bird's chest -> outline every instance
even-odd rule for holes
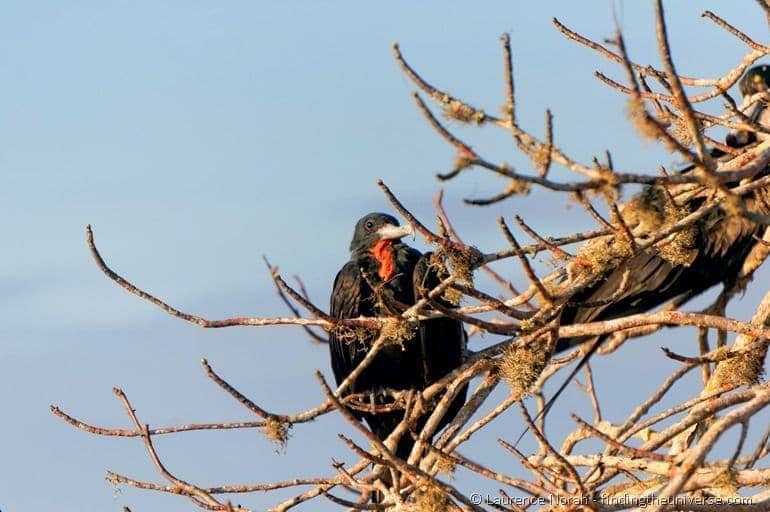
[[[411,281],[407,280],[404,276],[394,271],[393,276],[387,281],[381,280],[378,276],[369,280],[363,284],[362,296],[365,299],[362,301],[360,314],[364,316],[389,316],[398,315],[414,303]]]
[[[363,277],[361,284],[361,293],[362,301],[359,314],[366,316],[390,316],[400,313],[414,303],[414,295],[412,283],[412,274],[413,268],[404,264],[390,248],[376,248],[362,262],[361,269]]]

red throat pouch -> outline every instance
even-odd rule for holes
[[[389,280],[393,274],[395,267],[391,248],[392,240],[380,240],[372,247],[371,252],[380,265],[379,267],[378,274],[383,281]]]

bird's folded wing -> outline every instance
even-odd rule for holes
[[[362,302],[362,286],[367,286],[362,278],[358,264],[354,261],[349,261],[338,273],[335,280],[330,302],[330,313],[332,317],[340,319],[356,318],[362,314],[361,308]],[[365,354],[359,354],[361,343],[356,343],[352,336],[346,336],[337,330],[331,330],[329,338],[331,362],[337,384],[341,383],[344,379],[358,364]]]
[[[465,353],[467,337],[461,321],[452,318],[444,317],[421,322],[419,331],[422,353],[424,386],[429,385],[461,365]],[[431,263],[432,252],[423,255],[417,263],[414,270],[413,279],[415,294],[415,300],[418,301],[439,284],[444,277],[437,267]],[[439,296],[436,300],[446,307],[454,306]]]

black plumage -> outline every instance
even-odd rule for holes
[[[767,109],[768,97],[766,93],[770,84],[770,66],[760,65],[749,69],[739,82],[739,88],[744,98],[744,103],[741,107],[742,112],[749,122],[764,124],[762,119],[767,117]],[[758,140],[757,133],[743,130],[731,130],[726,137],[725,143],[730,147],[739,148],[750,144]]]
[[[659,250],[645,249],[615,265],[611,264],[593,283],[571,297],[560,316],[560,324],[567,325],[608,320],[649,311],[673,299],[684,298],[690,299],[719,284],[729,291],[737,284],[747,259],[767,227],[735,212],[729,213],[719,206],[699,220],[690,228]],[[674,216],[693,211],[703,205],[713,191],[703,188],[697,193],[683,193],[673,209],[667,209],[668,194],[660,187],[646,187],[644,191],[627,202],[621,210],[621,216],[636,237],[652,236]],[[770,128],[770,111],[767,107],[767,96],[753,96],[770,89],[770,67],[762,65],[750,69],[740,81],[739,88],[745,97],[742,110],[752,123]],[[558,353],[591,340],[580,361],[544,406],[541,414],[550,408],[572,379],[598,349],[607,336],[559,339],[553,352]],[[770,216],[770,188],[757,188],[742,197],[745,211]],[[755,133],[730,131],[726,139],[727,146],[743,147],[759,140]],[[601,253],[604,259],[617,242],[611,238],[592,240],[586,244],[588,252]],[[733,157],[713,148],[711,157],[727,161]],[[766,168],[753,179],[767,176],[770,170]],[[679,172],[692,172],[694,168],[690,167]],[[729,188],[738,183],[728,183]]]
[[[609,271],[594,284],[571,298],[571,304],[564,309],[561,316],[561,323],[565,325],[606,320],[648,311],[670,300],[684,295],[695,296],[720,283],[729,288],[735,284],[747,256],[763,232],[765,227],[740,216],[728,215],[720,208],[695,225],[691,232],[693,236],[690,261],[673,260],[663,256],[656,250],[648,249],[640,252]],[[770,197],[766,190],[760,190],[743,198],[747,210],[766,215],[770,212]],[[585,340],[578,338],[558,340],[557,351],[564,350]],[[700,197],[687,203],[690,208],[697,209],[706,198]],[[580,303],[600,303],[582,308]],[[627,273],[625,286],[618,292]],[[602,303],[611,297],[612,302]]]
[[[729,214],[722,208],[718,208],[694,224],[685,247],[680,247],[679,254],[669,257],[663,251],[651,250],[642,251],[605,272],[595,283],[571,298],[571,304],[561,313],[561,324],[570,324],[606,320],[648,311],[680,296],[695,296],[718,284],[722,284],[728,289],[735,285],[747,257],[766,227],[741,215]],[[651,235],[655,234],[654,226],[640,226],[640,210],[649,209],[662,211],[663,189],[648,188],[630,201],[623,210],[623,217],[635,233],[640,227]],[[770,87],[770,67],[758,66],[748,71],[740,82],[740,91],[746,96],[765,91]],[[763,215],[770,215],[770,190],[762,188],[746,194],[743,198],[745,210]],[[770,113],[761,99],[744,106],[745,111],[752,121],[770,127]],[[711,192],[705,189],[699,193],[693,194],[679,204],[680,211],[694,211],[702,205]],[[743,145],[756,139],[743,134],[731,132],[727,138],[729,145]],[[558,340],[557,351],[579,344],[586,339],[575,338]],[[617,292],[627,272],[626,284],[622,291]],[[769,174],[767,168],[754,179]],[[581,302],[595,304],[581,308]],[[611,302],[596,305],[611,298]],[[734,187],[738,183],[727,184]],[[724,159],[732,158],[727,154]]]
[[[371,213],[357,222],[350,248],[351,258],[337,274],[331,296],[331,316],[342,319],[399,315],[439,282],[440,274],[430,263],[431,253],[423,254],[399,240],[412,231],[410,227],[400,227],[398,221],[388,214]],[[347,393],[371,393],[376,404],[386,404],[390,400],[383,391],[394,390],[424,389],[460,365],[465,352],[466,336],[461,322],[446,317],[420,321],[418,329],[405,339],[397,340],[387,344],[349,387]],[[338,385],[353,371],[364,358],[379,333],[372,331],[350,333],[333,331],[330,336],[331,365]],[[385,439],[403,418],[404,410],[376,413],[351,410],[359,419],[364,419],[374,433],[381,439]],[[458,394],[440,423],[440,429],[451,421],[463,405],[467,390],[466,386]],[[402,458],[407,458],[413,445],[412,436],[408,433],[401,437],[395,454]],[[427,419],[431,407],[413,429],[419,432]]]
[[[758,65],[748,70],[741,79],[738,84],[741,95],[745,98],[759,92],[765,92],[770,84],[770,66],[766,65]]]

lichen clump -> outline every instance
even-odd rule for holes
[[[435,274],[439,280],[445,280],[450,274],[445,259],[445,252],[440,251],[433,252],[428,263],[429,267]],[[453,306],[459,306],[460,303],[463,296],[461,291],[451,287],[447,287],[442,294],[442,299]]]
[[[414,498],[414,510],[418,512],[444,512],[452,507],[452,502],[443,490],[435,484],[430,484],[416,491]]]
[[[436,468],[438,472],[450,476],[454,475],[456,468],[455,462],[448,458],[444,457],[440,457],[436,463]]]
[[[660,248],[659,253],[660,256],[675,265],[689,266],[694,260],[697,255],[697,245],[696,229],[691,226],[672,235],[667,243]]]
[[[660,256],[675,265],[689,266],[696,258],[699,250],[698,245],[698,227],[692,224],[668,237],[668,241],[660,248],[659,253]],[[666,227],[674,224],[680,221],[690,213],[689,208],[667,204],[666,211]]]
[[[682,118],[673,115],[670,131],[671,136],[678,140],[683,146],[690,146],[693,142],[690,131],[685,122]],[[700,125],[697,129],[701,130]]]
[[[691,212],[687,207],[678,205],[671,199],[661,187],[646,186],[641,193],[635,196],[625,204],[622,210],[623,219],[637,237],[646,238],[654,236],[661,230],[668,228],[681,220]],[[691,225],[672,234],[660,245],[659,252],[660,256],[675,265],[689,266],[697,255],[697,227]]]
[[[279,421],[273,418],[269,418],[263,428],[264,435],[271,441],[277,444],[281,449],[285,448],[286,443],[289,437],[289,429],[290,425]]]
[[[735,471],[727,470],[723,471],[714,478],[713,485],[708,488],[715,493],[726,496],[731,496],[738,492],[737,480]]]
[[[482,124],[486,119],[486,114],[481,110],[476,109],[456,99],[452,99],[443,103],[445,103],[444,113],[446,117],[465,123]]]
[[[513,394],[522,398],[528,395],[532,386],[537,380],[547,364],[550,357],[551,349],[544,339],[540,338],[531,344],[523,347],[512,345],[507,348],[497,363],[500,376],[507,382]]]
[[[707,391],[713,392],[720,389],[729,388],[745,385],[752,385],[758,383],[764,374],[764,361],[766,353],[766,350],[753,350],[718,363],[710,381],[709,382]],[[716,356],[719,357],[720,353],[718,350]]]
[[[346,343],[363,342],[370,338],[373,330],[366,327],[352,327],[345,325],[336,325],[329,330],[330,334],[334,335],[337,339]]]
[[[646,108],[642,99],[638,97],[632,96],[628,99],[627,108],[627,117],[640,135],[644,138],[649,141],[655,140],[659,137],[660,131],[659,125],[650,115]]]
[[[453,306],[459,306],[463,296],[462,292],[454,288],[449,287],[444,291],[442,295],[442,299]]]
[[[533,164],[537,169],[544,169],[548,165],[551,160],[551,154],[552,148],[547,145],[539,145],[535,150],[530,152],[530,157]]]
[[[633,197],[622,206],[621,213],[624,221],[637,236],[644,237],[653,234],[657,231],[665,224],[667,215],[667,206],[668,202],[664,191],[660,187],[646,186],[641,192]]]
[[[473,285],[473,270],[481,257],[481,253],[474,247],[466,247],[462,250],[451,246],[447,246],[440,249],[437,253],[440,253],[440,257],[445,257],[448,265],[451,269],[452,273],[456,275],[459,281],[463,282],[469,285]]]
[[[413,338],[417,329],[417,324],[414,322],[393,317],[395,318],[388,318],[380,330],[380,335],[382,336],[390,342],[401,345],[403,348],[404,342]]]
[[[572,282],[578,277],[588,274],[601,273],[614,268],[634,252],[629,240],[622,234],[605,236],[591,240],[581,246],[578,250],[575,259],[568,265],[567,270]]]

